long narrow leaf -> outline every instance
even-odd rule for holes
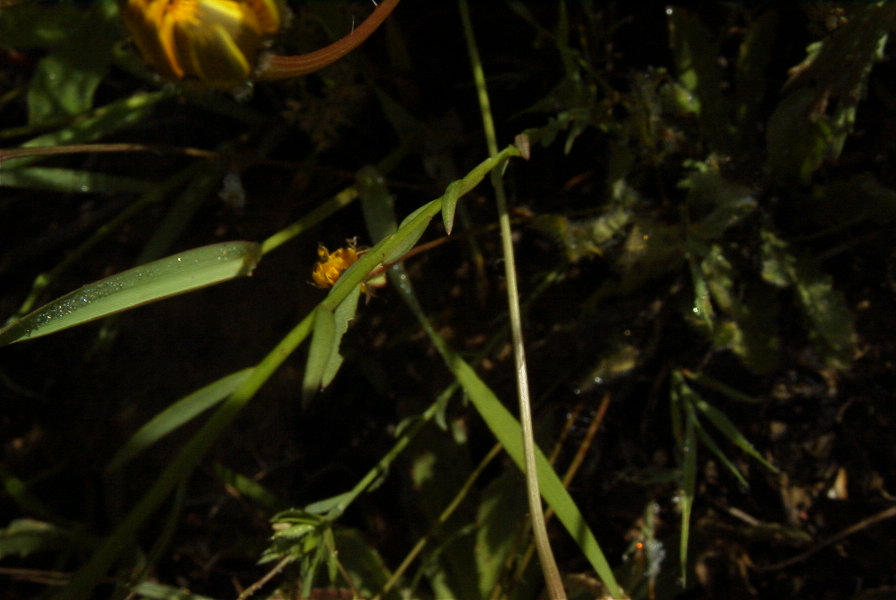
[[[106,470],[109,473],[116,471],[157,441],[221,401],[236,389],[249,375],[252,369],[248,368],[224,377],[184,397],[159,413],[133,434],[122,448],[118,451],[110,462]]]
[[[476,373],[471,366],[453,352],[445,341],[431,325],[419,304],[401,264],[390,269],[389,277],[417,317],[427,334],[490,429],[520,469],[524,468],[521,426]],[[621,593],[612,571],[597,541],[568,492],[540,449],[536,458],[540,490],[545,500],[582,549],[584,554],[613,595],[621,598]],[[397,248],[390,254],[400,256],[414,245],[404,246],[408,241],[406,232],[410,231],[414,244],[433,217],[441,208],[444,197],[422,207],[404,219],[396,232],[388,236],[367,254],[390,255],[389,247]],[[508,157],[520,154],[516,147],[510,147],[480,165],[453,186],[451,194],[459,196],[469,191],[493,169],[502,166]],[[381,224],[389,222],[390,205],[371,203],[367,210],[376,215],[376,222]],[[347,271],[337,284],[350,285]],[[363,271],[364,266],[360,264],[367,256],[352,267]]]
[[[322,304],[315,311],[313,336],[309,348],[309,352],[302,385],[302,393],[303,401],[307,403],[320,390],[324,370],[330,361],[333,354],[338,354],[338,343],[334,313]]]
[[[325,365],[323,370],[320,384],[321,388],[325,388],[332,382],[343,362],[343,358],[339,350],[342,338],[345,334],[349,325],[355,316],[361,292],[361,286],[357,286],[349,295],[346,299],[341,302],[334,313],[335,325],[335,331],[334,350],[330,356],[329,362]]]
[[[554,511],[557,517],[580,547],[588,560],[613,597],[621,597],[621,592],[604,554],[579,509],[543,453],[537,448],[537,469],[540,492],[547,503]],[[486,424],[519,468],[523,469],[522,433],[520,424],[501,403],[495,395],[467,363],[456,355],[451,358],[451,367],[455,375]]]
[[[308,315],[285,336],[252,371],[233,393],[228,396],[200,429],[166,467],[136,505],[103,541],[85,565],[75,572],[69,585],[60,591],[59,600],[72,600],[91,597],[94,588],[116,560],[128,547],[130,541],[139,529],[155,512],[180,482],[192,472],[198,462],[220,435],[276,370],[309,335],[312,327],[313,313]]]
[[[685,416],[683,444],[679,449],[681,456],[682,480],[679,507],[681,512],[680,557],[681,579],[683,583],[687,581],[687,565],[691,516],[696,487],[697,471],[697,438],[695,428],[696,418],[692,404],[684,402]]]
[[[2,164],[0,174],[0,187],[12,187],[64,193],[140,193],[148,190],[152,186],[148,182],[140,179],[81,170],[44,167],[26,167],[9,170],[6,164]]]
[[[174,91],[161,91],[163,92],[139,93],[94,110],[74,120],[71,125],[36,137],[25,142],[21,147],[54,147],[62,145],[83,143],[95,140],[120,129],[139,122],[149,115],[155,104],[171,96]],[[17,169],[39,160],[39,155],[2,161],[3,170]]]
[[[743,434],[739,431],[725,414],[717,409],[701,398],[697,397],[694,403],[697,409],[709,419],[718,430],[722,433],[733,443],[773,472],[778,472],[777,468],[766,460],[755,448]]]
[[[0,346],[49,334],[155,301],[250,274],[260,258],[259,246],[255,243],[240,241],[212,245],[194,249],[137,267],[87,285],[40,308],[0,331]]]
[[[699,439],[719,460],[732,474],[744,488],[748,488],[748,483],[740,471],[734,464],[725,454],[714,440],[705,429],[699,421],[695,421],[695,426]]]

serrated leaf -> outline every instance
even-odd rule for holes
[[[720,238],[726,230],[744,219],[755,211],[757,204],[751,188],[731,181],[725,178],[713,168],[705,172],[696,172],[684,180],[681,185],[689,190],[687,201],[689,208],[697,213],[695,222],[689,226],[688,233],[705,240],[714,240]]]
[[[778,321],[779,303],[773,289],[761,283],[747,282],[744,293],[737,300],[733,308],[732,315],[737,332],[729,347],[743,360],[745,365],[756,373],[768,373],[778,365],[781,351]]]
[[[818,98],[814,90],[803,88],[793,92],[783,99],[769,119],[766,138],[766,146],[767,158],[765,167],[771,179],[775,184],[783,186],[806,185],[810,180],[812,175],[822,164],[828,151],[828,145],[831,141],[832,130],[829,116],[818,113]]]
[[[718,60],[720,54],[718,42],[711,38],[710,32],[693,13],[680,7],[672,7],[667,12],[669,25],[670,43],[675,56],[678,78],[685,88],[695,94],[699,100],[700,110],[698,117],[702,134],[708,141],[715,152],[726,154],[731,151],[733,137],[728,103],[722,94],[723,84],[722,72]]]
[[[845,368],[854,358],[856,351],[856,336],[853,323],[853,317],[842,294],[833,288],[831,277],[821,271],[814,260],[805,256],[796,256],[785,242],[768,230],[762,230],[762,240],[763,278],[776,285],[793,287],[796,291],[800,305],[808,320],[807,328],[811,339],[817,348],[824,356],[826,362],[836,368]]]

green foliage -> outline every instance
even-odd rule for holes
[[[191,250],[178,255],[152,262],[87,285],[40,308],[0,330],[0,345],[35,338],[98,319],[148,303],[250,274],[260,258],[259,245],[249,242],[231,242]]]
[[[171,531],[157,532],[160,548],[144,556],[140,537],[177,492],[198,484],[192,476],[245,412],[260,420],[269,410],[257,397],[263,388],[305,408],[299,419],[314,421],[319,406],[368,420],[376,435],[337,427],[325,433],[340,442],[302,483],[337,470],[339,490],[276,488],[224,451],[211,462],[215,481],[273,524],[260,564],[284,570],[283,589],[307,597],[328,586],[362,597],[537,598],[540,583],[533,564],[523,561],[529,541],[524,490],[522,428],[508,404],[505,316],[492,294],[504,284],[492,274],[491,211],[479,208],[482,180],[506,178],[516,197],[523,303],[537,365],[543,449],[562,438],[556,459],[537,449],[538,489],[557,521],[566,570],[587,562],[590,597],[670,598],[679,591],[670,580],[688,581],[701,539],[702,492],[709,461],[722,467],[716,477],[744,494],[786,472],[766,429],[742,415],[745,406],[756,414],[771,401],[774,377],[799,365],[834,379],[850,372],[859,353],[859,317],[831,258],[853,243],[856,229],[878,239],[896,217],[896,194],[885,171],[841,165],[896,17],[892,2],[849,6],[843,23],[812,43],[794,67],[775,58],[795,8],[718,5],[714,14],[671,6],[665,14],[671,64],[652,67],[624,65],[614,47],[626,24],[591,3],[542,8],[512,2],[507,17],[530,32],[539,50],[493,87],[524,81],[494,112],[504,131],[526,129],[494,157],[441,129],[401,81],[369,83],[380,106],[368,106],[363,119],[394,130],[396,150],[352,151],[332,159],[313,149],[297,163],[285,132],[296,88],[267,88],[250,103],[173,88],[151,92],[111,66],[124,67],[114,2],[26,4],[0,10],[0,47],[41,49],[18,93],[24,122],[0,134],[18,147],[0,150],[3,209],[58,196],[99,202],[125,195],[129,203],[66,246],[66,257],[38,270],[18,316],[0,331],[0,346],[23,342],[266,269],[284,272],[246,280],[250,301],[222,286],[241,310],[269,293],[290,309],[235,340],[242,365],[217,364],[214,351],[199,353],[190,362],[200,382],[178,400],[159,397],[121,444],[98,461],[108,481],[125,480],[128,497],[96,522],[59,510],[43,497],[56,464],[28,479],[12,465],[2,471],[7,500],[20,512],[0,532],[0,559],[56,556],[73,577],[61,597],[86,599],[107,576],[127,590],[149,598],[204,597],[145,580],[165,552]],[[349,209],[356,199],[373,243],[327,293],[300,287],[284,264],[313,260],[288,248],[361,226]],[[183,148],[151,169],[136,161],[103,160],[103,143],[154,137],[159,112],[187,119],[208,120],[209,149]],[[593,456],[572,417],[561,436],[549,416],[569,412],[569,402],[591,403],[597,392],[626,402],[606,402],[618,431],[599,430],[615,463],[605,460],[572,486],[559,475],[573,454]],[[250,217],[209,204],[230,175],[252,190],[253,168],[282,168],[285,161],[290,185],[274,178],[255,196],[276,196]],[[620,480],[636,486],[648,510],[620,527],[600,507]],[[639,520],[640,567],[604,553],[597,531],[622,535]],[[134,143],[126,156],[163,155],[172,147]],[[202,318],[182,315],[162,324],[177,345],[179,324]],[[408,154],[444,169],[440,177],[424,176]],[[164,466],[146,475],[140,461],[167,451]],[[398,533],[385,544],[373,532],[387,520]],[[392,288],[358,301],[385,273]],[[366,471],[340,460],[360,446]],[[53,300],[69,280],[93,282]],[[454,238],[471,242],[468,248],[431,249]],[[135,230],[132,255],[112,260]],[[382,493],[396,504],[395,514],[376,508]],[[482,458],[482,438],[496,441],[498,450]],[[102,353],[102,345],[80,337],[79,347]],[[153,378],[165,379],[165,367],[148,364]],[[346,180],[332,186],[321,174],[337,173]],[[19,399],[20,393],[4,374],[4,390]],[[389,44],[401,45],[403,32],[396,26]],[[312,461],[307,447],[289,460]],[[373,416],[388,407],[387,428]],[[289,362],[307,340],[307,356]],[[463,147],[466,170],[453,163]],[[178,525],[177,499],[168,524]]]
[[[762,274],[764,279],[775,286],[791,287],[795,290],[800,306],[808,321],[809,335],[824,361],[836,368],[846,368],[856,355],[856,342],[852,315],[841,293],[833,289],[830,277],[821,272],[816,263],[811,258],[796,256],[788,249],[787,244],[768,231],[763,231],[762,260]]]
[[[0,46],[7,48],[24,47],[47,48],[47,53],[39,62],[28,89],[29,124],[42,125],[79,115],[93,107],[94,93],[110,67],[113,47],[120,35],[117,6],[113,0],[103,0],[85,9],[69,3],[56,6],[26,4],[4,9],[0,14]]]
[[[43,522],[30,519],[16,519],[0,532],[0,558],[11,556],[25,557],[37,553],[52,552],[64,549],[69,546],[68,534],[65,530],[51,523]]]

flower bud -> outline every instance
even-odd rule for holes
[[[121,9],[121,14],[141,55],[160,74],[171,79],[197,79],[210,86],[221,88],[235,87],[247,81],[256,69],[260,54],[266,42],[279,31],[283,14],[276,0],[124,0]]]

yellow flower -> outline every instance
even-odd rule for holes
[[[332,287],[345,271],[359,259],[369,249],[358,249],[357,244],[357,238],[347,239],[347,246],[331,252],[321,243],[318,248],[318,254],[319,258],[312,272],[313,284],[317,287],[325,289]],[[386,276],[381,272],[368,278],[361,286],[361,291],[369,298],[374,295],[372,290],[384,287],[386,283]]]
[[[312,278],[315,285],[321,288],[329,288],[333,286],[345,270],[355,263],[366,250],[357,250],[356,241],[353,239],[348,241],[348,246],[331,252],[322,244],[318,247],[319,259],[312,272]]]
[[[276,0],[123,0],[121,13],[139,51],[146,61],[162,75],[172,79],[197,79],[213,87],[228,88],[237,86],[247,81],[256,69],[260,54],[266,42],[279,31],[282,20],[282,12]]]

